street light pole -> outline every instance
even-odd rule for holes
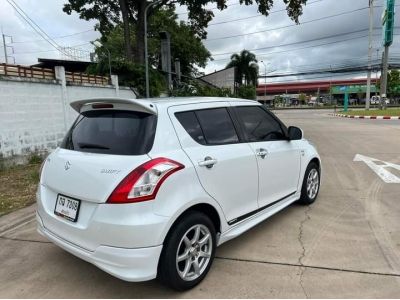
[[[265,75],[264,80],[264,101],[266,104],[266,79],[267,71],[267,67],[263,60],[261,62],[264,66],[264,77]]]
[[[149,75],[148,56],[148,50],[147,31],[147,13],[149,8],[160,2],[160,0],[158,0],[148,4],[145,9],[144,14],[144,35],[145,55],[145,70],[146,90],[146,98],[149,98],[150,96],[149,85]]]
[[[111,61],[111,55],[110,50],[106,47],[104,47],[106,50],[108,54],[108,61],[109,71],[110,81],[112,76]]]
[[[96,47],[97,48],[101,48],[102,46],[105,50],[106,49],[108,56],[108,62],[109,74],[109,78],[111,82],[112,71],[111,62],[111,53],[109,49],[101,43],[98,41],[91,41],[90,43]]]

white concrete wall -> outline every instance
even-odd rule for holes
[[[203,76],[201,79],[206,81],[218,87],[223,88],[229,88],[233,94],[234,90],[235,84],[235,67],[231,67],[226,69],[214,72]]]
[[[66,131],[65,127],[69,128],[77,114],[69,107],[69,103],[74,100],[92,97],[113,96],[119,95],[119,97],[136,98],[135,94],[129,89],[120,86],[118,92],[114,86],[106,86],[106,87],[90,85],[81,86],[77,85],[66,85],[66,98],[64,103],[62,88],[62,82],[53,80],[36,80],[21,78],[8,78],[4,77],[0,79],[0,158],[11,158],[17,156],[25,156],[37,152],[46,152],[55,148],[60,143],[64,136]],[[64,122],[64,111],[65,115],[66,126]]]

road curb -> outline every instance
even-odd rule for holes
[[[330,115],[338,117],[341,117],[355,119],[372,119],[377,120],[375,119],[386,120],[400,120],[400,116],[362,116],[352,115],[338,114],[332,113],[334,114],[330,114]]]
[[[0,217],[0,235],[3,235],[11,230],[15,229],[13,228],[18,228],[19,226],[31,221],[35,218],[36,206],[36,204],[34,204],[29,206],[15,211]]]

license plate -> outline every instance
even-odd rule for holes
[[[64,218],[70,221],[75,222],[77,221],[80,205],[80,200],[70,198],[59,194],[57,197],[57,199],[55,208],[54,213],[59,216]]]

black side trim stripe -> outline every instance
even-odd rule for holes
[[[232,225],[245,219],[255,214],[259,213],[259,212],[268,208],[288,198],[296,193],[297,192],[293,192],[288,195],[278,200],[268,204],[253,211],[243,215],[239,217],[232,220],[228,221],[228,225]]]

